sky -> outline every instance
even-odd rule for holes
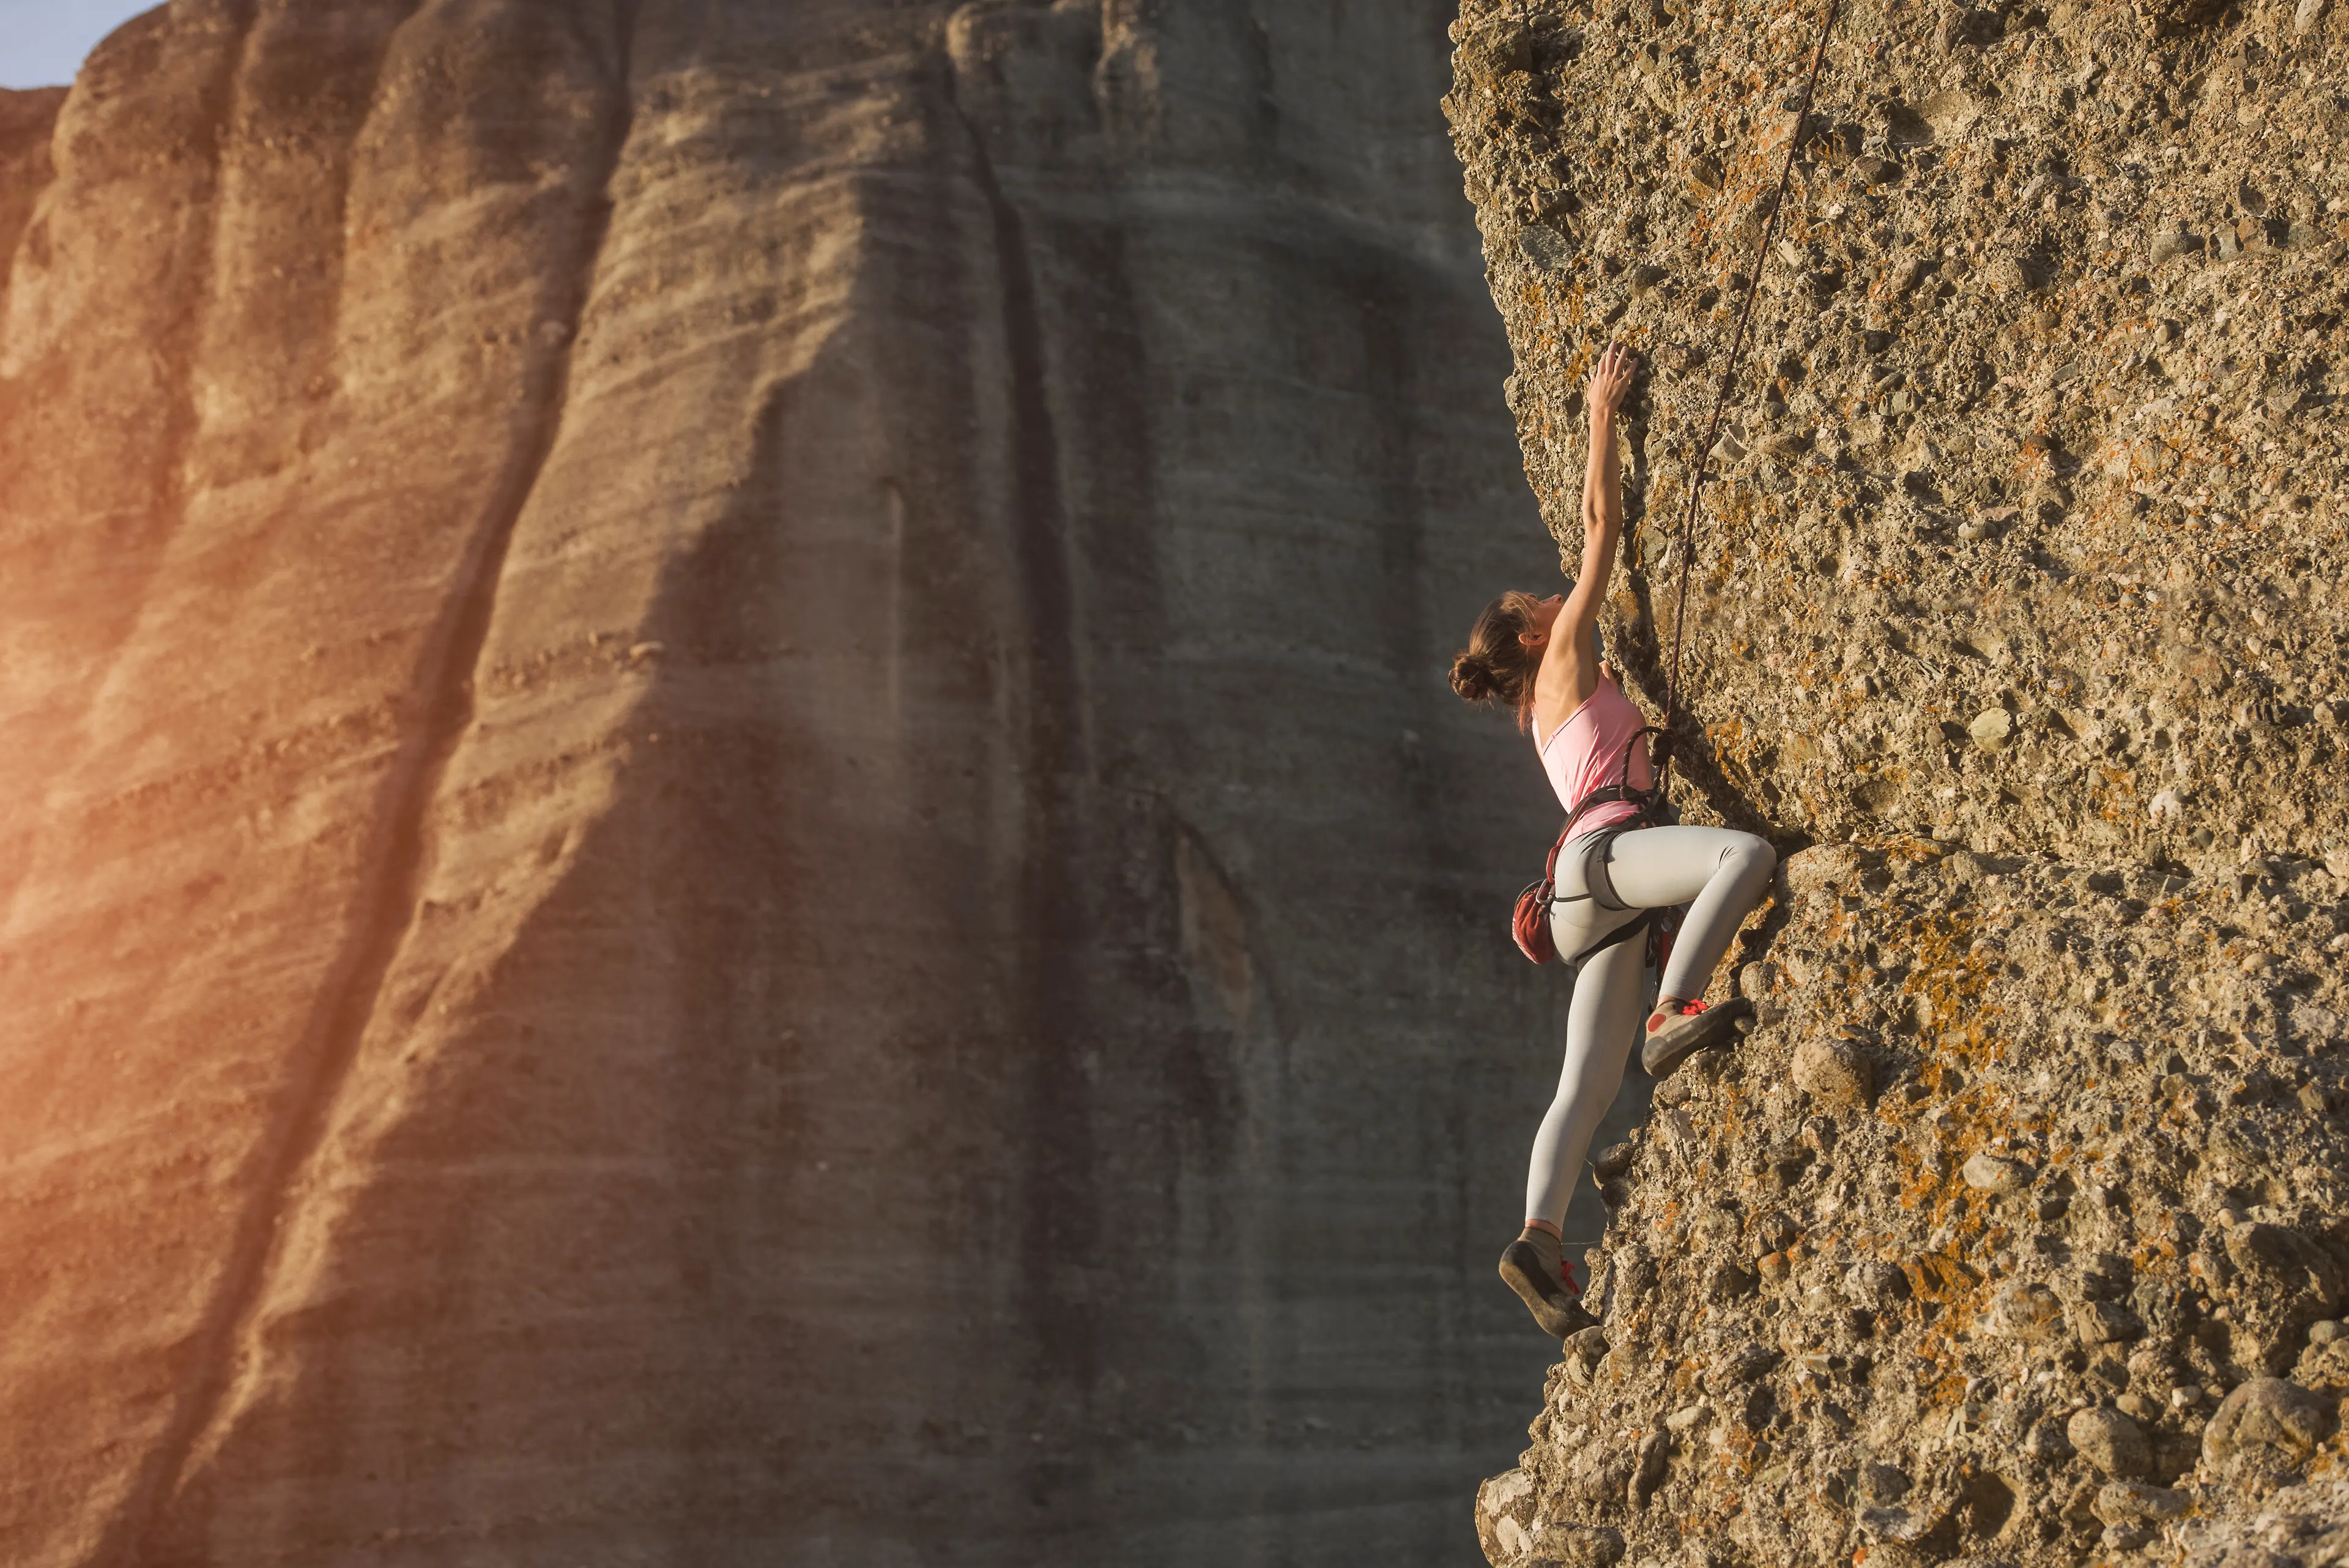
[[[129,17],[153,7],[159,0],[0,0],[0,88],[19,88],[68,84],[85,56],[97,43]]]

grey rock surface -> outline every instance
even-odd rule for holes
[[[1547,568],[1499,390],[1507,367],[1440,119],[1448,14],[1419,4],[882,4],[877,0],[177,0],[103,45],[70,93],[0,96],[0,1558],[13,1564],[1323,1563],[1468,1557],[1458,1499],[1513,1441],[1510,1399],[1547,1354],[1490,1277],[1556,1067],[1565,989],[1509,951],[1500,913],[1553,813],[1521,742],[1452,700],[1442,666],[1493,587]]]

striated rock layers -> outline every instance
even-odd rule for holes
[[[1450,699],[1444,659],[1489,592],[1547,566],[1499,401],[1506,369],[1439,114],[1450,13],[1414,3],[879,4],[879,0],[175,0],[105,44],[70,93],[0,97],[0,1558],[12,1564],[1332,1563],[1467,1555],[1456,1500],[1506,1444],[1544,1350],[1489,1275],[1549,1075],[1563,992],[1501,940],[1506,893],[1550,814],[1516,739]]]
[[[1644,513],[1609,618],[1635,670],[1660,696],[1689,453],[1746,276],[1762,268],[1754,355],[1696,535],[1687,628],[1702,730],[1687,746],[1697,811],[1766,829],[1793,855],[1742,956],[1764,1025],[1736,1051],[1663,1085],[1651,1124],[1598,1161],[1614,1212],[1595,1261],[1606,1324],[1565,1347],[1521,1467],[1485,1485],[1477,1521],[1493,1563],[2332,1563],[2345,1560],[2342,1419],[2349,1282],[2349,993],[2341,982],[2349,924],[2349,612],[2340,597],[2348,507],[2349,16],[2337,3],[1846,5],[1811,120],[1793,123],[1819,8],[1670,0],[1585,6],[1507,0],[1461,19],[1449,111],[1518,364],[1511,390],[1526,458],[1555,528],[1573,522],[1577,377],[1609,334],[1646,345],[1655,368],[1626,438]],[[1796,169],[1769,254],[1755,249],[1789,139]]]

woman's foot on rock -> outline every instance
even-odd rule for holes
[[[1576,1298],[1576,1291],[1567,1282],[1557,1239],[1530,1227],[1506,1249],[1499,1262],[1500,1276],[1525,1303],[1543,1331],[1562,1341],[1587,1328],[1597,1326],[1598,1321]]]
[[[1668,1001],[1650,1020],[1641,1053],[1642,1066],[1652,1077],[1665,1077],[1694,1052],[1726,1042],[1749,1025],[1754,1013],[1753,1002],[1741,997],[1715,1004],[1695,1002]]]

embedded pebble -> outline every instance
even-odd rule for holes
[[[2261,1377],[2245,1382],[2225,1397],[2202,1436],[2202,1456],[2214,1466],[2224,1467],[2242,1458],[2283,1467],[2299,1464],[2333,1430],[2333,1414],[2327,1403],[2310,1391],[2282,1378]]]
[[[1534,1551],[1570,1568],[1613,1568],[1625,1555],[1625,1544],[1621,1532],[1609,1528],[1574,1524],[1553,1524],[1541,1531],[1535,1540]]]
[[[2092,1506],[2096,1518],[2108,1525],[2131,1522],[2168,1521],[2184,1517],[2191,1510],[2191,1500],[2187,1495],[2172,1489],[2127,1481],[2110,1481],[2098,1490]]]
[[[1982,1152],[1970,1157],[1961,1168],[1961,1175],[1967,1185],[1978,1190],[2000,1194],[2018,1191],[2028,1186],[2035,1174],[2032,1167],[2023,1162]]]
[[[2139,1423],[2116,1409],[2098,1407],[2077,1411],[2066,1423],[2065,1437],[2075,1451],[2104,1474],[2125,1479],[2145,1476],[2151,1468],[2152,1449]]]
[[[1968,726],[1968,732],[1976,746],[1986,752],[1996,752],[2003,749],[2015,732],[2013,717],[2002,709],[1990,709],[1977,715]]]
[[[2144,1331],[2143,1324],[2133,1311],[2120,1303],[2108,1301],[2083,1302],[2072,1311],[2071,1321],[2075,1334],[2083,1343],[2093,1345],[2130,1342],[2140,1337]]]
[[[1791,1071],[1795,1085],[1831,1108],[1850,1109],[1866,1106],[1872,1100],[1876,1088],[1874,1068],[1868,1057],[1849,1042],[1812,1036],[1796,1047]]]

